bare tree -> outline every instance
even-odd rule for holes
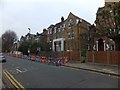
[[[11,30],[7,30],[3,35],[2,33],[2,51],[5,52],[10,52],[15,41],[17,41],[17,36],[15,32]]]

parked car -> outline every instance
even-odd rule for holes
[[[6,57],[2,54],[4,53],[0,53],[0,62],[6,62]]]

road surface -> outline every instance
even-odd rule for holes
[[[38,62],[31,61],[23,59],[21,59],[9,56],[6,56],[7,60],[7,62],[5,63],[3,63],[3,65],[2,69],[5,70],[9,71],[12,76],[22,85],[26,88],[118,88],[118,78],[110,76],[104,75],[97,73],[89,72],[84,70],[69,68],[71,67],[58,66],[50,65]]]

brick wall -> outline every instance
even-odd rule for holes
[[[75,52],[64,52],[63,56],[68,58],[68,60],[80,61],[80,53],[77,51],[73,51]]]

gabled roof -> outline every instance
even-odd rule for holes
[[[81,19],[79,17],[75,15],[71,12],[70,12],[67,18],[69,18],[71,15],[79,19]]]
[[[48,28],[48,29],[51,28],[57,27],[58,29],[65,21],[69,20],[68,19],[71,15],[78,19],[80,19],[85,22],[91,25],[90,23],[83,19],[75,15],[71,12],[70,12],[67,18],[67,19],[64,20],[64,21],[56,23],[55,25],[51,24]]]
[[[89,22],[75,15],[71,12],[70,12],[67,18],[68,19],[71,15],[78,19],[80,19],[85,22],[91,25]]]

